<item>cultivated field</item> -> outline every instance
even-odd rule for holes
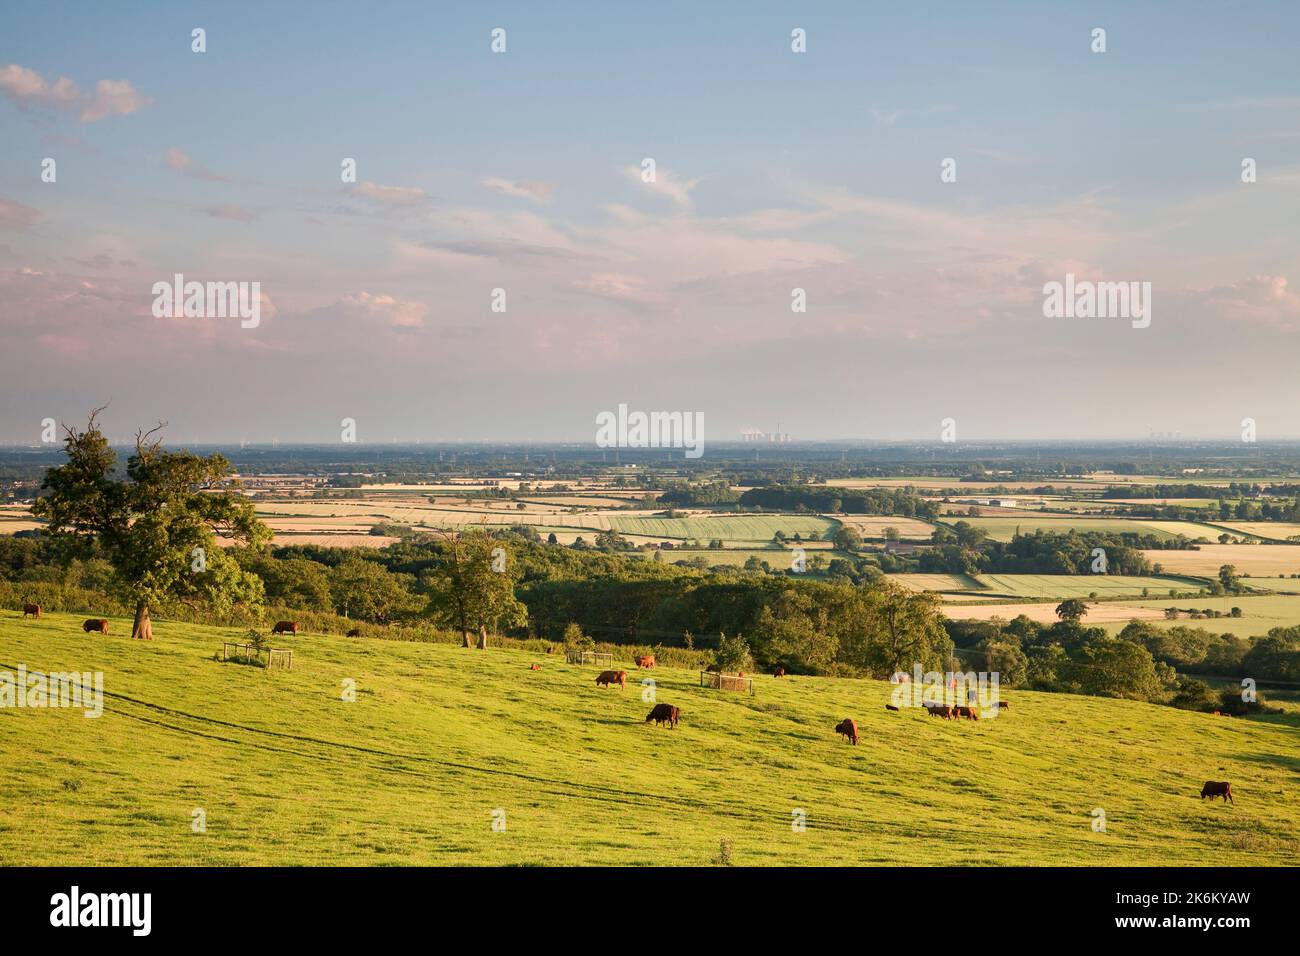
[[[1036,622],[1044,624],[1056,623],[1059,619],[1055,612],[1057,601],[1043,603],[952,605],[945,605],[942,610],[945,616],[954,620],[991,620],[995,618],[1010,621],[1019,616],[1023,615]],[[1119,622],[1118,630],[1133,619],[1148,620],[1163,619],[1163,613],[1161,609],[1114,603],[1090,604],[1084,622],[1087,626]]]
[[[782,548],[748,549],[672,549],[659,552],[663,562],[670,563],[702,557],[707,561],[710,567],[718,565],[742,567],[752,556],[768,563],[774,570],[781,571],[791,568],[795,555],[792,548]],[[819,556],[828,563],[837,558],[850,558],[849,553],[829,547],[818,547],[819,541],[804,549],[807,561]]]
[[[1152,594],[1200,590],[1203,583],[1186,578],[1112,575],[986,574],[974,575],[925,574],[894,574],[887,577],[910,588],[948,593],[955,599],[969,594],[978,597],[1041,598],[1087,598],[1093,594],[1103,598],[1140,596],[1145,588]]]
[[[1215,522],[1220,526],[1252,536],[1269,540],[1284,541],[1300,538],[1300,524],[1283,522],[1243,522],[1230,521],[1226,522]]]
[[[796,533],[805,538],[814,533],[828,538],[838,526],[836,521],[813,515],[790,515],[754,514],[732,515],[725,514],[691,515],[673,518],[632,516],[617,514],[607,517],[611,529],[620,533],[637,534],[666,539],[707,541],[718,537],[725,542],[762,543],[769,542],[778,530],[791,539]]]
[[[934,526],[927,522],[919,519],[903,517],[886,516],[835,515],[837,519],[847,526],[856,528],[865,539],[881,539],[885,537],[886,529],[892,527],[898,531],[900,540],[910,541],[921,540],[929,540],[934,530]]]
[[[126,640],[127,620],[112,620],[113,637],[86,638],[75,616],[51,614],[34,623],[0,611],[0,669],[102,670],[107,701],[99,719],[66,710],[0,709],[0,741],[7,771],[0,778],[0,864],[67,864],[70,855],[95,864],[212,864],[693,865],[709,863],[727,838],[737,865],[1057,864],[1062,865],[1295,865],[1300,862],[1300,804],[1294,798],[1297,728],[1292,718],[1229,720],[1130,701],[1006,691],[1013,709],[980,723],[936,721],[913,711],[885,712],[892,687],[882,682],[821,678],[759,679],[755,697],[701,689],[694,671],[656,670],[658,700],[682,707],[682,725],[674,731],[643,723],[649,707],[635,690],[597,690],[594,669],[566,665],[545,654],[307,636],[292,639],[294,670],[270,672],[211,659],[225,631],[158,621],[150,644]],[[1236,805],[1198,799],[1206,779],[1231,780]],[[855,748],[836,737],[832,727],[846,715],[856,718],[864,738]],[[1107,832],[1092,832],[1095,807],[1106,810]],[[791,830],[795,810],[806,813],[806,833]],[[346,681],[356,681],[356,702],[341,700]],[[193,832],[194,810],[205,814],[206,832]]]
[[[1241,637],[1265,636],[1271,628],[1300,626],[1300,595],[1233,595],[1233,596],[1154,600],[1143,600],[1127,602],[1133,606],[1158,609],[1173,606],[1180,609],[1213,610],[1225,615],[1219,618],[1195,619],[1184,617],[1166,622],[1162,619],[1157,622],[1160,626],[1180,625],[1203,628],[1214,633],[1231,633]],[[1233,618],[1226,616],[1233,606],[1240,608],[1243,617]]]
[[[1216,576],[1220,567],[1229,564],[1235,566],[1239,574],[1267,577],[1300,572],[1300,545],[1230,545],[1211,544],[1199,546],[1197,550],[1147,550],[1142,553],[1154,564],[1161,564],[1165,572],[1176,574],[1189,574],[1205,576]]]
[[[1172,538],[1180,534],[1192,539],[1204,538],[1210,541],[1216,540],[1221,531],[1190,522],[1144,520],[1120,518],[1082,517],[1059,515],[1035,515],[1028,516],[961,518],[949,516],[944,519],[949,524],[962,520],[983,531],[993,540],[1007,542],[1018,532],[1029,535],[1040,529],[1046,532],[1067,533],[1073,530],[1081,533],[1090,532],[1151,534],[1158,538]]]

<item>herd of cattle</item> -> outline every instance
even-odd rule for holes
[[[960,719],[979,720],[978,708],[925,702],[924,706],[929,716],[953,720]],[[678,707],[666,704],[656,704],[645,718],[645,724],[653,721],[659,726],[677,727],[681,713]],[[1225,801],[1234,803],[1230,782],[1206,781],[1201,792],[1201,799],[1220,797]],[[595,686],[607,688],[616,685],[623,689],[627,686],[628,674],[622,670],[604,670],[596,677]],[[845,737],[847,742],[857,745],[860,736],[856,722],[851,718],[846,718],[835,726],[835,732]],[[83,624],[83,632],[109,634],[109,621],[105,619],[87,619]],[[299,624],[295,621],[279,621],[272,628],[272,634],[299,634]],[[633,658],[636,667],[648,669],[656,666],[654,655],[638,655]],[[30,616],[37,620],[42,616],[40,604],[23,603],[23,618]],[[772,677],[779,678],[785,676],[784,668],[776,667]],[[354,628],[347,632],[347,637],[360,637],[360,629]],[[1009,701],[998,701],[999,709],[1009,709]],[[719,665],[711,665],[706,669],[710,672],[721,672]],[[886,704],[886,710],[899,711],[898,706]],[[532,664],[531,670],[540,670],[540,665]],[[745,677],[741,671],[737,676]]]

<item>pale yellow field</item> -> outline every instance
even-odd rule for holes
[[[1150,562],[1164,565],[1166,574],[1217,575],[1222,564],[1232,564],[1239,574],[1249,574],[1261,578],[1300,573],[1300,545],[1201,545],[1198,551],[1142,551]]]
[[[1274,576],[1300,572],[1300,545],[1280,545],[1252,544],[1232,545],[1210,544],[1193,551],[1171,550],[1147,550],[1142,552],[1153,564],[1160,563],[1166,573],[1216,576],[1221,565],[1230,564],[1236,567],[1238,574],[1246,573],[1256,576]]]
[[[1225,521],[1216,523],[1233,530],[1268,539],[1282,541],[1300,537],[1300,524],[1283,522],[1247,522]]]
[[[995,617],[1009,621],[1023,614],[1035,622],[1044,623],[1053,623],[1058,620],[1055,611],[1060,601],[1046,603],[1035,603],[965,606],[943,605],[942,611],[945,616],[953,620],[989,620]],[[1088,603],[1088,612],[1084,619],[1085,624],[1126,622],[1132,619],[1151,620],[1164,618],[1164,610],[1157,608],[1115,603]]]
[[[842,524],[856,528],[864,537],[875,538],[883,538],[885,528],[892,527],[897,529],[902,540],[928,540],[935,527],[919,519],[903,517],[881,516],[835,515]]]

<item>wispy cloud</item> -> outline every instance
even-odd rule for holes
[[[555,184],[543,181],[523,180],[509,180],[497,177],[489,177],[482,180],[482,185],[488,189],[500,195],[515,198],[525,198],[540,203],[546,203],[555,189]]]
[[[0,198],[0,229],[16,231],[22,231],[31,227],[40,217],[39,211],[16,201]]]
[[[203,164],[196,161],[188,154],[174,145],[168,149],[165,158],[167,166],[171,169],[191,177],[206,181],[219,182],[228,181],[228,177],[216,173]]]
[[[125,80],[99,80],[93,93],[83,93],[75,82],[62,75],[52,83],[31,69],[12,63],[0,70],[0,91],[21,109],[38,107],[60,111],[77,112],[82,123],[90,123],[112,116],[129,115],[150,104],[151,100],[134,89],[131,83]]]
[[[352,194],[384,206],[414,206],[425,202],[429,198],[423,188],[412,186],[391,186],[365,181],[353,186]]]
[[[213,218],[248,223],[253,221],[257,218],[257,214],[237,204],[227,204],[219,206],[206,207],[201,210],[205,215]]]
[[[884,127],[891,127],[904,118],[912,119],[954,111],[957,107],[949,105],[936,105],[922,108],[901,108],[890,110],[872,107],[870,113],[877,125]]]
[[[641,185],[649,191],[669,199],[677,206],[683,209],[693,208],[693,200],[690,193],[702,180],[682,180],[674,173],[662,167],[656,167],[654,179],[648,182],[643,176],[643,170],[638,166],[629,166],[622,169],[626,176]]]

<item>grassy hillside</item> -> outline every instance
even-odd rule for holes
[[[737,864],[1294,864],[1300,861],[1300,729],[1280,718],[1253,721],[1219,718],[1137,703],[1009,691],[1011,709],[992,721],[951,722],[883,710],[891,688],[880,681],[760,677],[755,697],[701,690],[694,672],[657,669],[658,700],[680,706],[684,717],[676,732],[645,724],[640,689],[596,690],[593,669],[523,652],[310,636],[281,641],[296,650],[292,672],[269,671],[212,660],[225,631],[158,621],[154,643],[132,643],[126,620],[112,619],[112,637],[85,636],[78,617],[50,614],[37,623],[0,611],[0,669],[103,670],[108,700],[98,720],[67,710],[1,710],[0,863],[243,864],[703,864],[730,838]],[[1205,779],[1230,779],[1238,798],[1235,807],[1197,799]],[[836,721],[855,716],[864,738],[853,748],[834,735]],[[206,811],[206,834],[190,830],[195,807]],[[1093,833],[1091,812],[1103,808],[1108,832]],[[807,831],[791,832],[791,812],[807,813]],[[505,809],[506,831],[491,829],[495,808]],[[348,679],[356,682],[356,702],[339,699]]]

